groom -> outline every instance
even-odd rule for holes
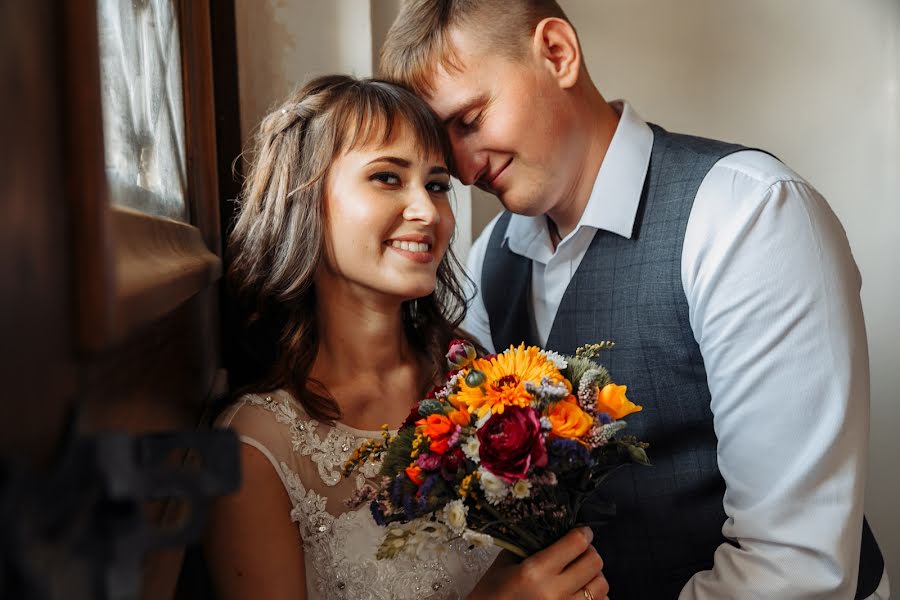
[[[720,142],[674,134],[644,121],[627,102],[606,102],[589,77],[574,28],[553,0],[410,0],[394,23],[382,52],[382,73],[415,89],[445,122],[452,138],[458,178],[497,195],[506,209],[475,242],[467,266],[479,288],[464,326],[488,348],[499,349],[523,341],[570,354],[577,346],[610,338],[617,343],[604,362],[644,411],[628,418],[631,433],[649,442],[653,467],[621,470],[602,492],[617,505],[618,517],[594,535],[613,597],[623,599],[690,599],[887,598],[888,592],[883,560],[863,515],[869,407],[867,344],[859,294],[860,278],[841,225],[817,191],[770,154]]]

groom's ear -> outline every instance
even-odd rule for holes
[[[549,16],[538,23],[532,40],[534,52],[543,65],[550,70],[551,74],[561,88],[566,89],[575,85],[579,77],[581,65],[581,53],[576,32],[571,24],[565,20]]]

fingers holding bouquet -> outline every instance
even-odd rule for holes
[[[610,589],[602,573],[602,561],[598,553],[590,544],[592,534],[589,528],[576,528],[549,546],[521,562],[498,560],[472,593],[468,600],[477,600],[482,598],[528,600],[582,600],[586,599],[604,600]]]
[[[551,573],[548,579],[553,581],[552,587],[548,586],[549,593],[557,595],[548,595],[536,596],[542,598],[554,598],[575,599],[591,598],[602,600],[608,595],[609,587],[602,573],[603,561],[591,542],[593,534],[589,528],[583,527],[571,531],[549,547],[537,553],[522,563],[526,565],[530,561],[541,561],[543,567]]]

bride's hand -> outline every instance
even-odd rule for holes
[[[491,599],[544,600],[606,600],[609,587],[602,573],[603,561],[591,544],[593,532],[587,527],[574,529],[554,544],[517,564],[512,563],[501,554],[470,595],[469,600]]]

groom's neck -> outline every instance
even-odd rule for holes
[[[587,206],[598,174],[618,125],[620,116],[603,98],[597,90],[591,86],[591,91],[586,92],[577,104],[579,115],[578,120],[582,122],[584,132],[578,141],[583,148],[579,155],[581,159],[573,173],[571,185],[564,197],[546,214],[556,227],[551,229],[554,247],[571,232],[576,228]]]

